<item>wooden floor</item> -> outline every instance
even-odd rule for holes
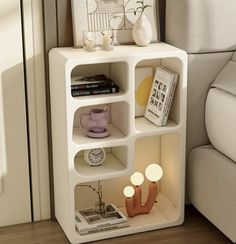
[[[198,212],[191,206],[187,206],[186,209],[186,215],[185,222],[182,226],[149,232],[101,241],[93,242],[93,244],[122,244],[126,243],[143,244],[232,244],[229,240]],[[56,221],[43,221],[41,222],[33,223],[0,228],[0,243],[3,244],[65,244],[69,242],[60,227]]]

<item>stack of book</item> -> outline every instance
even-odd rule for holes
[[[144,116],[152,122],[158,126],[165,126],[167,122],[170,110],[176,87],[178,79],[178,73],[175,72],[165,67],[157,67],[152,86],[148,102]]]
[[[80,235],[92,234],[93,233],[111,230],[114,229],[121,228],[129,226],[128,224],[127,219],[121,211],[113,204],[108,204],[106,207],[106,213],[102,214],[96,212],[94,208],[90,208],[77,211],[75,211],[75,225]]]
[[[102,74],[99,75],[87,76],[80,77],[82,76],[72,77],[71,86],[71,93],[73,97],[82,96],[105,94],[115,93],[119,92],[119,86],[116,85],[113,80]]]

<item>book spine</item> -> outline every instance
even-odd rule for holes
[[[79,84],[71,85],[71,90],[87,89],[92,89],[104,87],[111,87],[115,85],[113,81],[110,81],[106,80],[104,81],[95,83],[87,84],[89,83],[85,84]]]
[[[177,83],[177,79],[175,79],[174,83],[172,85],[170,93],[170,97],[168,99],[167,103],[165,105],[164,111],[164,115],[162,123],[162,126],[165,126],[167,122],[170,110],[172,103],[172,102],[174,95]]]
[[[94,89],[93,88],[91,89],[74,90],[71,91],[71,93],[73,97],[82,96],[95,95],[102,94],[106,94],[115,93],[119,92],[119,87],[116,85],[114,85],[114,86],[98,88]]]

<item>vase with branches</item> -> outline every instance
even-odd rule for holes
[[[132,33],[134,42],[139,46],[146,46],[151,42],[152,38],[152,27],[148,19],[144,13],[147,9],[152,7],[151,5],[145,4],[144,0],[138,0],[140,1],[136,1],[137,7],[134,11],[134,15],[137,15],[137,13],[141,13],[139,17],[135,23],[133,27],[133,29]]]
[[[97,194],[98,200],[99,201],[95,202],[95,211],[100,214],[105,214],[106,212],[106,206],[105,208],[106,204],[103,202],[103,198],[102,185],[100,179],[98,182],[97,188],[93,187],[92,185],[88,184],[79,185],[79,187],[85,187],[89,188]]]

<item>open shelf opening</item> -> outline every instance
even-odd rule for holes
[[[75,112],[73,126],[73,141],[77,144],[83,144],[97,142],[107,141],[114,142],[117,140],[125,138],[129,134],[130,130],[130,111],[129,104],[125,102],[119,102],[115,103],[105,104],[82,107]],[[99,133],[89,133],[89,131],[93,130],[93,126],[101,127],[101,122],[100,117],[97,119],[93,118],[92,115],[93,111],[97,111],[103,116],[102,121],[103,119],[107,120],[107,124],[105,129],[107,132],[107,134]],[[108,111],[104,114],[103,111]]]
[[[157,201],[149,214],[145,214],[132,217],[128,217],[125,206],[125,197],[123,194],[123,190],[126,186],[131,185],[130,176],[125,176],[103,180],[101,181],[103,196],[103,201],[107,204],[114,204],[128,220],[128,226],[121,229],[109,230],[103,231],[102,235],[110,235],[109,231],[122,235],[156,229],[163,228],[168,226],[180,224],[183,217],[183,212],[181,208],[182,188],[181,180],[183,176],[181,173],[180,166],[183,162],[182,161],[179,144],[181,139],[179,135],[175,134],[169,134],[171,135],[141,137],[137,140],[135,146],[135,171],[138,171],[144,174],[146,167],[152,163],[158,163],[163,169],[163,176],[158,183],[159,192],[158,190]],[[99,181],[93,181],[75,186],[75,210],[82,210],[88,208],[94,208],[95,204],[98,200],[97,196],[94,191],[83,185],[89,185],[96,189]],[[148,189],[149,181],[145,178],[144,182],[142,185],[142,197],[143,203],[145,202],[148,194]],[[94,235],[92,234],[88,234],[87,236]]]
[[[85,97],[90,99],[94,97],[97,97],[113,95],[114,96],[123,94],[127,92],[129,88],[129,82],[127,82],[129,79],[128,64],[125,62],[114,62],[112,63],[98,63],[79,65],[74,68],[71,73],[71,83],[72,85],[72,80],[77,80],[81,78],[82,77],[90,77],[96,75],[105,75],[105,76],[113,81],[115,85],[119,86],[119,91],[118,93],[116,92],[111,94],[107,93],[108,94],[103,94],[103,93],[95,95],[78,96],[72,95],[77,99],[84,99]],[[108,86],[104,86],[102,89],[100,84],[100,86],[96,88],[93,88],[94,91],[97,90],[101,89],[106,90]],[[77,91],[82,91],[78,87]],[[79,94],[85,94],[81,92],[82,93],[76,92]],[[113,91],[114,92],[114,88]]]
[[[180,122],[180,94],[183,81],[183,75],[182,71],[183,69],[183,65],[181,60],[177,58],[164,58],[162,59],[151,59],[143,60],[138,63],[135,68],[135,120],[136,130],[143,133],[148,132],[153,132],[157,131],[157,126],[153,123],[144,117],[145,112],[152,85],[154,76],[155,74],[156,68],[162,66],[167,68],[179,74],[177,85],[171,107],[167,123],[165,127],[172,128],[176,127]],[[158,105],[161,109],[163,105],[161,102],[158,102]]]
[[[75,169],[80,175],[89,178],[101,178],[105,176],[108,177],[114,176],[117,174],[121,174],[127,168],[128,156],[128,150],[126,146],[116,146],[118,147],[100,148],[94,148],[87,150],[83,150],[77,153],[74,159],[74,163]]]

